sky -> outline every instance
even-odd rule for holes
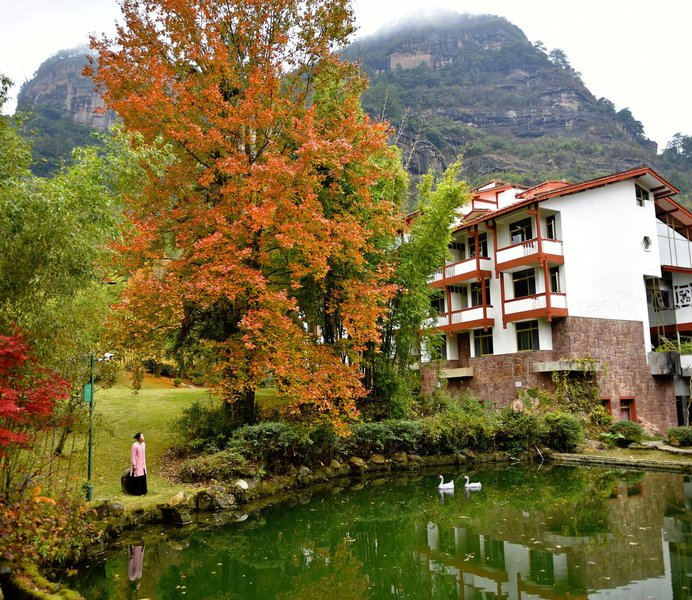
[[[499,15],[521,28],[531,42],[541,41],[547,50],[562,49],[574,69],[581,73],[583,82],[597,98],[604,97],[613,102],[617,110],[629,108],[635,119],[642,122],[646,136],[657,142],[661,152],[676,133],[692,136],[692,79],[689,66],[692,59],[692,35],[689,30],[692,14],[692,3],[687,0],[570,0],[353,0],[358,36],[367,35],[388,24],[442,8],[461,13]],[[40,64],[57,51],[87,43],[89,33],[112,33],[120,14],[116,0],[16,0],[3,6],[0,24],[0,73],[7,75],[15,82],[12,100],[3,110],[7,113],[14,112],[16,94],[21,84],[31,78]]]

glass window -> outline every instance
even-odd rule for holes
[[[517,298],[525,297],[535,295],[536,291],[535,273],[533,269],[527,269],[513,273],[513,279],[514,297]]]
[[[636,202],[638,206],[644,206],[646,201],[649,200],[649,192],[640,186],[635,184],[635,188]]]
[[[556,220],[556,215],[551,215],[546,218],[546,235],[548,239],[557,239]]]
[[[432,306],[438,313],[443,314],[445,311],[445,301],[443,295],[441,295],[432,298],[431,301]]]
[[[511,243],[514,244],[527,241],[533,238],[532,223],[531,217],[529,217],[510,224],[509,228]]]
[[[516,323],[517,347],[518,351],[522,351],[539,350],[539,343],[538,320]]]
[[[480,330],[474,330],[474,348],[476,357],[480,356],[491,355],[493,354],[493,337],[492,328],[488,328],[488,331]]]
[[[480,250],[480,257],[487,258],[488,256],[488,250],[487,233],[481,233],[478,237],[478,243]],[[476,238],[470,235],[469,240],[469,257],[476,257]]]
[[[471,297],[471,307],[483,305],[483,287],[481,283],[475,282],[470,285]],[[490,283],[487,278],[485,281],[485,306],[491,306],[490,297]]]
[[[635,402],[633,398],[621,398],[620,401],[620,419],[623,420],[636,421],[635,406]]]
[[[560,270],[559,266],[555,266],[550,268],[550,289],[551,293],[561,293],[560,276]]]

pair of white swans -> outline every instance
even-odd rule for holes
[[[470,490],[480,490],[483,485],[479,482],[470,482],[468,476],[464,476],[465,482],[464,488]],[[440,482],[438,486],[438,490],[450,490],[454,489],[454,481],[444,482],[444,477],[441,475],[439,475]]]

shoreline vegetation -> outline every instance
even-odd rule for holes
[[[97,391],[94,451],[94,472],[95,500],[92,505],[99,542],[81,550],[84,559],[112,544],[125,532],[146,524],[186,525],[202,514],[221,512],[240,514],[289,499],[290,495],[327,487],[336,479],[386,476],[390,473],[487,462],[546,461],[568,464],[692,473],[692,450],[667,446],[661,441],[644,441],[621,448],[585,441],[582,434],[578,448],[570,441],[567,453],[552,449],[533,431],[536,416],[488,410],[496,420],[490,432],[483,427],[476,407],[470,409],[476,429],[474,441],[493,440],[470,450],[469,431],[460,434],[459,427],[469,427],[469,413],[459,412],[458,399],[447,406],[432,406],[430,415],[418,417],[425,427],[412,426],[415,421],[362,422],[355,430],[356,443],[344,446],[338,440],[296,435],[290,425],[274,420],[262,421],[238,436],[247,447],[230,439],[221,440],[216,450],[198,440],[196,450],[181,456],[180,445],[196,445],[181,437],[181,422],[192,416],[206,436],[203,419],[214,416],[214,402],[205,388],[175,385],[169,378],[146,376],[139,392],[135,395],[122,374],[113,388]],[[50,566],[24,565],[13,574],[8,597],[50,600],[83,598],[68,588],[69,580],[64,571],[80,565],[73,562]],[[120,475],[126,465],[132,432],[143,430],[147,436],[150,494],[142,497],[126,496],[120,489]],[[281,408],[270,394],[259,401],[263,416],[276,418]],[[437,442],[420,453],[409,450],[425,439],[429,445],[434,430]],[[461,435],[459,447],[450,452],[450,440]],[[246,461],[241,453],[252,453],[257,460]],[[230,464],[230,469],[219,469],[219,463]]]

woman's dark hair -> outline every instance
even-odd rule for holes
[[[139,440],[142,434],[143,433],[139,432],[134,435],[134,439]]]

